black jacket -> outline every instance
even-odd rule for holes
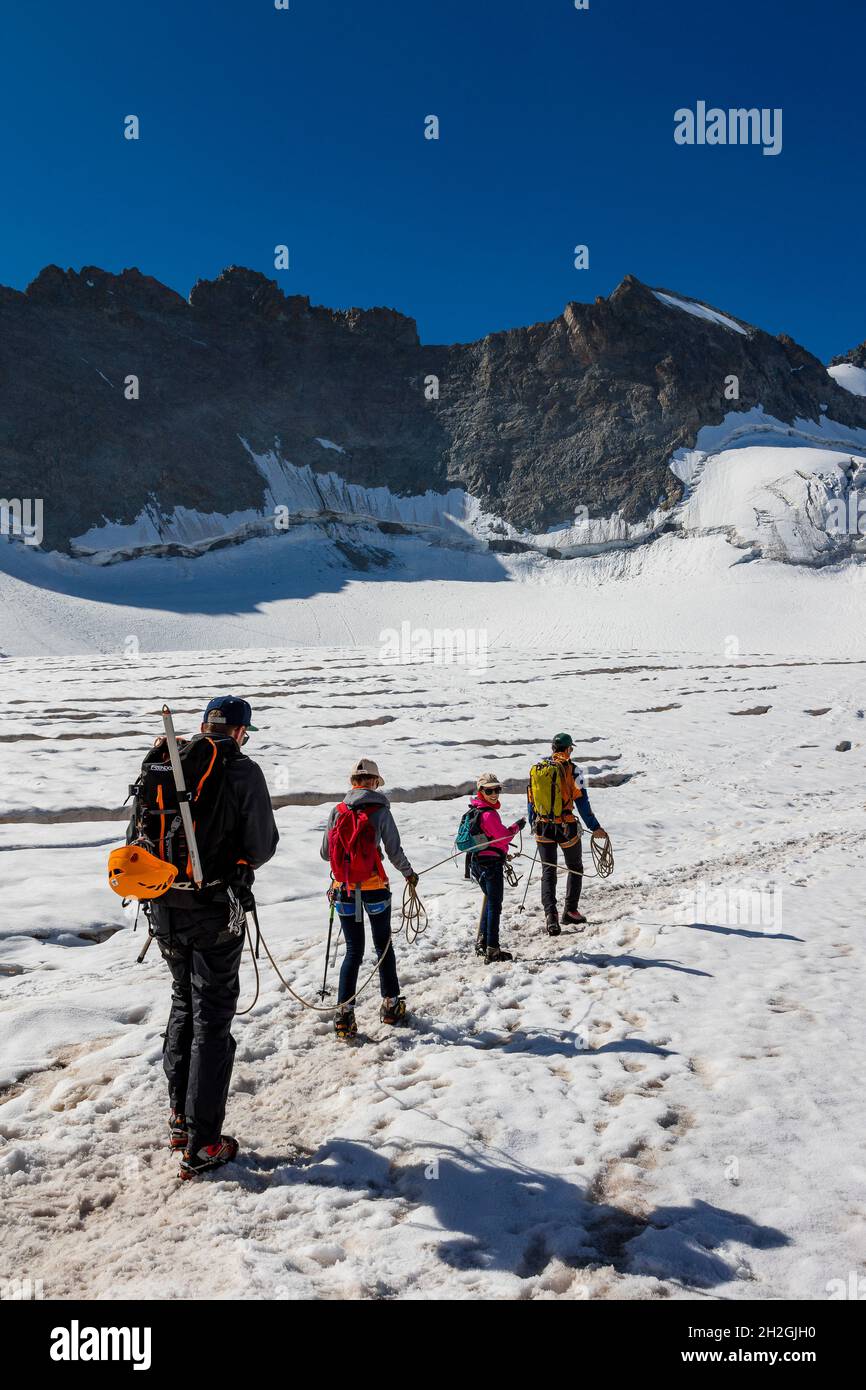
[[[273,814],[270,795],[264,775],[259,765],[242,753],[228,764],[226,771],[226,791],[230,812],[234,817],[235,834],[238,845],[238,857],[245,859],[255,870],[273,858],[279,839],[279,834]]]
[[[226,764],[224,817],[225,833],[231,849],[231,858],[246,861],[256,870],[273,857],[279,840],[279,834],[274,818],[269,791],[262,768],[239,750]],[[189,894],[181,890],[169,890],[163,901],[189,902]],[[134,813],[127,830],[127,843],[136,836]]]

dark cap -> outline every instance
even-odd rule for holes
[[[552,746],[555,751],[566,751],[569,747],[573,746],[573,740],[570,734],[563,732],[557,734],[552,741]]]
[[[223,724],[229,727],[243,726],[252,731],[256,731],[256,727],[252,723],[252,712],[250,704],[242,698],[227,695],[213,698],[209,702],[203,715],[203,723],[213,725]]]

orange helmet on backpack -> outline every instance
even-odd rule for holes
[[[177,867],[155,856],[139,844],[131,844],[117,848],[110,853],[108,863],[108,885],[120,896],[146,900],[159,897],[171,887],[178,872]]]

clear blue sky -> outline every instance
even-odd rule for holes
[[[707,300],[775,332],[786,330],[824,358],[866,338],[863,52],[866,6],[858,0],[592,0],[588,12],[575,11],[573,0],[292,0],[289,12],[276,11],[271,0],[152,0],[128,5],[121,0],[37,0],[5,9],[0,47],[1,219],[0,282],[23,288],[46,263],[140,268],[187,294],[193,282],[235,262],[264,270],[288,290],[333,306],[386,304],[415,316],[425,342],[457,341],[555,316],[568,300],[608,294],[625,273]],[[754,148],[677,147],[673,112],[702,99],[715,106],[783,107],[783,151],[773,158]],[[580,241],[590,247],[590,270],[574,270],[572,248]],[[273,271],[273,246],[290,245],[291,270]],[[123,139],[123,117],[140,116],[141,141]],[[440,117],[440,141],[423,139],[424,116]]]

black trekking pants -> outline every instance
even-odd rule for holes
[[[538,823],[535,828],[542,837],[542,842],[538,843],[539,860],[542,866],[541,881],[541,900],[546,917],[557,914],[557,878],[562,877],[565,882],[564,912],[577,910],[581,892],[583,863],[581,840],[575,823]],[[556,868],[560,848],[565,867],[578,872],[566,875],[558,874]],[[570,845],[562,843],[574,840],[576,835],[576,841]]]
[[[172,908],[156,901],[151,908],[154,936],[172,975],[172,1004],[164,1040],[163,1061],[172,1109],[187,1117],[190,1153],[220,1140],[236,1045],[230,1031],[239,995],[239,969],[244,941],[244,934],[234,935],[228,932],[229,910],[226,902]]]

